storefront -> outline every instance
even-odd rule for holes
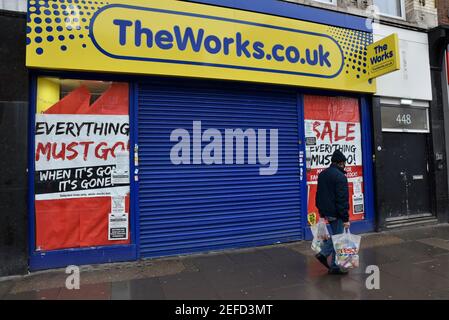
[[[314,201],[317,174],[330,164],[330,154],[338,148],[348,155],[352,232],[374,231],[374,199],[373,194],[370,102],[377,85],[366,76],[368,60],[366,46],[372,42],[372,35],[361,18],[274,1],[246,2],[233,8],[182,1],[84,1],[29,1],[27,65],[33,73],[30,127],[30,267],[34,270],[75,264],[102,263],[264,245],[309,239],[308,217],[315,212]]]
[[[374,119],[375,167],[377,187],[378,228],[384,230],[407,226],[421,225],[437,222],[437,216],[434,179],[433,175],[440,175],[440,170],[436,169],[432,160],[434,151],[436,159],[443,157],[440,151],[436,148],[432,151],[434,147],[431,138],[431,113],[432,92],[428,37],[426,33],[383,25],[374,25],[374,41],[396,32],[400,41],[401,69],[397,72],[385,76],[377,80],[377,90],[373,103]]]

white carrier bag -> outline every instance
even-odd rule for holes
[[[344,269],[351,269],[359,267],[359,255],[358,255],[360,247],[361,237],[350,233],[349,229],[345,229],[343,233],[336,235],[332,236],[333,243],[336,254],[336,264],[340,267]]]
[[[319,253],[321,252],[321,249],[324,242],[330,238],[330,235],[328,231],[327,226],[324,219],[319,219],[318,223],[314,225],[311,226],[311,230],[313,235],[313,239],[311,247],[314,252]]]

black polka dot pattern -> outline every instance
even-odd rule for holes
[[[373,35],[370,33],[359,31],[336,27],[329,27],[328,30],[329,35],[333,37],[339,44],[343,51],[343,53],[345,58],[344,71],[342,71],[352,78],[357,79],[363,78],[368,73],[368,65],[367,46],[373,43]]]
[[[26,42],[27,46],[32,46],[37,55],[46,55],[46,48],[53,48],[57,47],[61,52],[66,52],[74,48],[86,49],[89,45],[89,28],[90,20],[94,13],[110,2],[104,1],[78,0],[29,0],[27,35]]]

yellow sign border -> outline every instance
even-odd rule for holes
[[[254,82],[297,86],[322,89],[372,93],[376,91],[375,81],[369,81],[363,74],[366,65],[367,45],[372,42],[372,34],[365,32],[246,11],[178,1],[161,1],[110,0],[107,5],[94,4],[87,6],[73,4],[67,9],[68,4],[57,0],[49,0],[51,9],[38,8],[40,1],[30,0],[29,12],[31,20],[28,24],[27,56],[26,65],[30,68],[53,70],[150,75],[175,76]],[[109,25],[95,26],[91,19],[97,16],[98,11],[116,5],[156,9],[161,12],[176,11],[186,14],[175,23],[197,30],[201,25],[210,35],[220,31],[223,38],[230,26],[224,24],[234,20],[235,35],[240,32],[253,43],[258,42],[267,43],[268,53],[272,52],[273,41],[284,41],[287,37],[304,57],[305,45],[310,47],[311,56],[318,52],[319,44],[324,43],[320,58],[329,52],[329,57],[341,56],[341,61],[334,57],[334,62],[342,65],[342,71],[335,77],[324,77],[326,65],[320,64],[314,76],[305,76],[281,71],[303,67],[298,65],[292,65],[266,58],[271,54],[265,54],[263,62],[253,58],[243,59],[235,54],[231,57],[221,52],[215,55],[202,54],[203,60],[199,60],[200,55],[193,51],[177,52],[158,50],[152,47],[150,52],[160,60],[162,52],[167,56],[180,54],[197,63],[188,65],[115,59],[104,54],[93,44],[92,35],[111,40],[110,46],[121,51],[116,30]],[[168,30],[173,27],[173,21],[154,14],[157,24]],[[296,38],[291,34],[287,34],[290,29],[306,34],[323,35],[322,39],[302,36]],[[240,68],[224,68],[207,66],[211,61],[217,61],[217,64],[229,65],[229,61]],[[129,12],[129,19],[135,21],[141,18],[142,14]],[[223,22],[218,23],[204,20],[204,16],[220,18]],[[244,21],[254,26],[240,27],[236,21]],[[332,39],[339,46],[325,45],[326,39]],[[255,71],[261,64],[266,65],[265,71]],[[60,13],[56,14],[52,7],[58,8]],[[187,15],[197,15],[196,21]],[[130,48],[136,52],[143,52],[138,48]],[[271,68],[275,63],[279,63],[277,69]],[[100,35],[92,27],[101,29]],[[284,61],[289,60],[284,50]],[[290,57],[296,53],[293,49]],[[271,31],[265,26],[272,26]],[[298,57],[297,61],[306,60]],[[303,63],[305,69],[308,63]]]

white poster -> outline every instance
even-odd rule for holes
[[[353,183],[353,193],[355,194],[359,194],[363,193],[362,185],[363,181],[363,180],[360,176],[359,178],[356,178]]]
[[[112,214],[109,214],[108,236],[108,240],[127,240],[128,238],[128,226],[129,224],[128,213],[118,214],[110,213]]]
[[[111,199],[111,213],[116,214],[121,214],[125,213],[126,209],[125,203],[126,205],[126,197],[124,196],[112,196]]]
[[[361,136],[360,123],[355,123],[331,121],[311,120],[305,120],[305,128],[306,138],[308,142],[307,147],[311,157],[311,169],[327,168],[331,163],[331,157],[334,151],[338,149],[344,153],[347,158],[347,166],[362,166]]]
[[[80,115],[38,114],[36,118],[35,162],[36,168],[35,184],[36,188],[36,200],[44,200],[121,195],[129,193],[129,117],[125,115]],[[114,186],[114,176],[120,178],[119,182],[120,186]]]
[[[129,184],[129,152],[125,151],[121,151],[123,152],[118,152],[116,155],[116,165],[112,172],[112,184],[114,185]]]
[[[364,195],[360,193],[358,194],[354,194],[353,197],[353,214],[355,215],[364,213]]]

